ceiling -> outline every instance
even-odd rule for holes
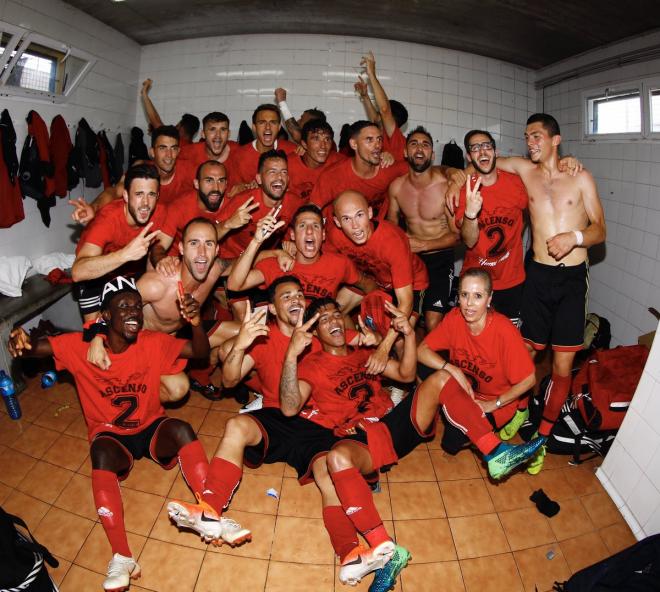
[[[70,4],[100,20],[143,45],[167,41],[201,37],[258,33],[289,33],[332,34],[382,38],[434,45],[471,52],[536,69],[596,47],[660,27],[660,3],[655,0],[630,0],[623,2],[596,0],[453,0],[378,0],[372,3],[353,0],[216,0],[65,0]]]

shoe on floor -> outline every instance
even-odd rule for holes
[[[190,389],[198,392],[207,399],[212,401],[216,401],[222,398],[222,389],[210,383],[206,385],[203,385],[194,378],[189,378],[190,384]]]
[[[345,558],[342,562],[339,573],[339,578],[342,583],[356,586],[364,576],[378,569],[382,569],[390,559],[395,549],[395,545],[393,541],[385,541],[372,549],[360,545],[354,548]]]
[[[516,467],[533,457],[541,446],[545,443],[545,438],[536,438],[527,443],[516,445],[501,443],[491,454],[484,457],[487,462],[489,475],[494,479],[500,479],[509,473]]]
[[[260,393],[255,393],[255,399],[250,402],[246,404],[240,409],[239,408],[239,413],[246,413],[259,410],[263,408],[263,395],[259,394]]]
[[[386,565],[382,568],[376,571],[374,579],[367,592],[386,592],[394,588],[398,576],[407,565],[411,557],[409,551],[402,546],[396,545],[393,555]]]
[[[140,577],[141,573],[140,567],[132,557],[128,557],[115,553],[108,565],[107,576],[103,583],[104,590],[110,592],[124,592],[128,590],[130,585],[130,579],[136,579]]]
[[[518,432],[520,428],[529,417],[529,408],[522,410],[518,409],[510,422],[503,427],[499,432],[499,437],[503,440],[507,441],[514,437]]]
[[[536,454],[528,464],[527,469],[528,474],[533,475],[537,475],[542,469],[544,464],[544,460],[546,455],[546,445],[544,444],[537,452]],[[539,436],[536,433],[535,436]]]

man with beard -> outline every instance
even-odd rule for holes
[[[129,475],[135,461],[146,456],[167,470],[179,463],[186,481],[194,492],[201,494],[208,469],[206,455],[191,426],[186,422],[166,415],[159,398],[159,382],[162,376],[181,373],[187,359],[208,357],[209,346],[207,337],[199,323],[199,307],[192,297],[183,302],[181,312],[191,324],[191,341],[180,340],[163,333],[143,330],[142,301],[131,278],[117,277],[103,287],[102,315],[108,326],[107,345],[112,365],[106,371],[86,362],[87,345],[79,332],[44,338],[32,343],[22,328],[12,331],[8,347],[12,356],[41,357],[53,356],[58,370],[66,369],[72,373],[87,426],[90,445],[91,479],[95,508],[113,553],[102,588],[114,592],[127,590],[131,580],[140,576],[140,567],[134,559],[127,538],[124,521],[124,511],[119,483]],[[231,541],[241,533],[233,521],[215,522],[216,530],[212,535]]]
[[[467,248],[462,269],[479,267],[487,269],[492,279],[493,293],[492,304],[495,309],[509,318],[516,326],[520,327],[520,311],[525,275],[522,238],[523,224],[523,212],[527,208],[528,198],[524,185],[519,176],[497,169],[496,143],[489,131],[473,130],[466,134],[464,141],[466,152],[479,177],[468,179],[461,192],[459,205],[453,218],[449,216],[449,224],[453,231],[459,230]]]
[[[344,191],[353,190],[364,195],[378,220],[383,220],[387,212],[388,203],[385,199],[389,185],[392,181],[406,172],[407,166],[404,161],[398,161],[388,168],[381,168],[381,160],[383,137],[381,130],[374,123],[364,120],[353,123],[351,127],[350,147],[356,152],[353,158],[341,161],[329,168],[324,169],[317,181],[310,195],[310,202],[320,207],[327,218],[332,214],[331,202]]]
[[[253,142],[237,148],[233,160],[233,167],[232,172],[236,172],[235,178],[231,180],[231,184],[250,184],[254,182],[259,160],[262,154],[273,150],[282,151],[288,155],[295,153],[297,146],[292,142],[277,139],[281,124],[281,118],[278,106],[271,104],[263,104],[256,108],[252,117],[252,130],[256,138]]]
[[[136,275],[144,271],[143,257],[157,245],[163,250],[170,244],[174,233],[165,206],[158,205],[159,193],[159,173],[153,165],[135,165],[126,172],[123,200],[115,200],[100,211],[91,224],[83,231],[77,247],[76,259],[72,267],[72,277],[75,282],[85,282],[80,286],[79,305],[85,321],[96,319],[101,305],[101,292],[105,283],[110,277],[122,274]]]
[[[447,178],[440,167],[431,166],[435,158],[432,136],[422,127],[418,127],[409,134],[406,140],[405,155],[409,168],[408,173],[393,181],[389,189],[389,208],[387,219],[398,225],[400,215],[404,218],[411,250],[419,255],[428,270],[430,285],[425,291],[421,303],[421,311],[424,315],[425,325],[427,332],[435,328],[449,308],[449,301],[454,269],[454,247],[458,241],[458,233],[449,227],[444,205],[447,186]]]
[[[192,188],[195,171],[189,163],[178,161],[179,149],[179,135],[175,127],[170,125],[157,128],[152,135],[152,145],[149,152],[152,159],[148,164],[152,164],[157,170],[160,183],[159,197],[160,203],[169,204],[182,194]],[[74,206],[74,210],[71,215],[73,220],[85,225],[89,224],[99,210],[104,206],[114,201],[122,198],[126,178],[122,178],[114,187],[104,190],[94,201],[89,204],[82,198],[68,201],[70,205]],[[142,165],[143,162],[135,162]]]

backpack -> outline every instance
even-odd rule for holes
[[[568,581],[561,583],[555,582],[553,590],[557,592],[660,592],[660,534],[656,534],[639,541],[630,547],[593,565],[576,572]]]
[[[608,350],[599,350],[592,354],[580,368],[573,378],[572,389],[575,405],[589,430],[615,430],[620,427],[640,379],[650,350],[641,344],[632,346],[621,346]]]
[[[59,563],[46,548],[35,540],[24,521],[19,517],[9,514],[0,507],[0,592],[57,592],[58,588],[52,581],[45,566],[44,561],[54,568],[58,567]]]
[[[593,313],[589,313],[586,317],[584,337],[584,344],[583,346],[585,350],[606,349],[610,349],[611,335],[611,329],[610,322],[605,318]]]
[[[448,166],[463,170],[465,167],[465,162],[463,152],[454,139],[446,144],[443,149],[441,165]]]

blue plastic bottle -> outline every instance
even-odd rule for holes
[[[57,376],[56,372],[52,371],[48,371],[43,373],[41,377],[41,385],[42,389],[46,389],[52,387],[57,381]]]
[[[22,414],[19,402],[15,392],[14,384],[12,378],[4,370],[0,370],[0,390],[9,415],[13,420],[19,420]]]

